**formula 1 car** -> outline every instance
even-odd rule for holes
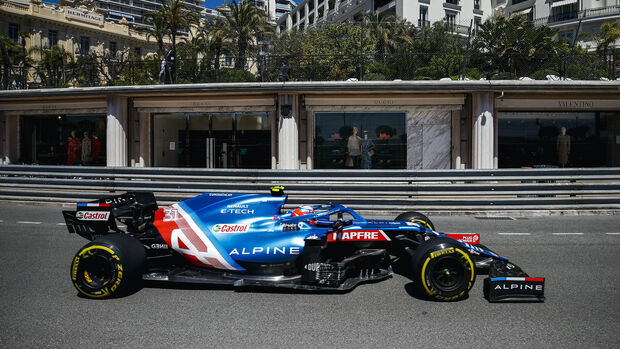
[[[414,281],[417,294],[425,298],[441,301],[454,301],[467,297],[478,272],[488,272],[484,287],[485,297],[492,302],[512,301],[529,302],[544,302],[544,278],[531,278],[517,266],[479,243],[479,234],[445,234],[437,232],[429,218],[419,212],[406,212],[391,220],[365,219],[353,210],[341,205],[302,206],[287,212],[281,212],[286,200],[282,187],[273,187],[271,195],[208,193],[159,209],[152,193],[131,192],[86,203],[78,203],[76,211],[63,211],[68,230],[91,241],[77,252],[71,266],[71,280],[80,294],[90,298],[105,298],[121,296],[139,289],[142,280],[230,285],[234,287],[259,286],[322,291],[347,291],[362,283],[382,280],[391,276],[394,268],[402,271]]]

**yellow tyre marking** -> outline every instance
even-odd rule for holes
[[[435,231],[434,230],[425,220],[417,219],[413,219],[415,220],[412,220],[413,223],[417,222],[421,223],[431,230],[431,231]]]
[[[85,270],[84,271],[84,276],[87,282],[90,282],[88,283],[92,282],[92,278],[91,280],[89,273]]]
[[[421,274],[421,280],[424,287],[428,295],[435,296],[439,297],[440,296],[434,294],[428,287],[426,282],[425,273],[425,272],[427,265],[434,257],[430,256],[426,260],[423,266]],[[471,275],[470,284],[471,286],[471,282],[473,282],[475,275],[473,267],[473,263],[468,255],[464,252],[458,248],[454,248],[454,250],[455,250],[462,254],[470,265]],[[448,300],[453,297],[449,297]],[[461,294],[457,295],[458,296]],[[444,298],[446,297],[441,297]]]

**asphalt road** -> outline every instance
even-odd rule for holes
[[[482,242],[517,263],[532,276],[546,276],[546,302],[542,304],[490,304],[482,296],[483,276],[479,276],[468,299],[454,303],[436,303],[415,298],[411,281],[400,275],[379,283],[363,285],[346,294],[315,294],[260,291],[240,292],[225,288],[149,286],[128,297],[110,300],[90,300],[78,297],[69,277],[70,262],[75,253],[87,241],[66,232],[59,206],[29,206],[0,203],[0,348],[37,347],[139,347],[262,347],[424,347],[443,348],[456,347],[563,348],[620,347],[620,216],[561,216],[506,220],[480,219],[472,217],[431,217],[440,231],[480,232]]]

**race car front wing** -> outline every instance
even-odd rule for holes
[[[543,302],[545,299],[544,295],[545,279],[538,277],[530,277],[517,266],[507,261],[501,260],[497,260],[490,265],[488,278],[484,279],[484,290],[485,296],[489,302]]]

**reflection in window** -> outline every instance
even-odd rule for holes
[[[105,151],[106,115],[49,115],[47,116],[22,116],[20,120],[20,163],[50,165],[106,165]]]
[[[500,112],[498,120],[498,160],[500,168],[532,167],[583,167],[616,166],[620,165],[620,145],[615,143],[620,129],[620,113],[606,112]]]
[[[406,140],[405,113],[399,112],[368,113],[356,112],[337,113],[329,112],[320,112],[315,114],[314,157],[314,167],[320,169],[393,169],[406,168]]]
[[[209,168],[271,168],[271,134],[270,113],[264,112],[232,112],[230,113],[170,113],[154,115],[153,132],[154,139],[153,144],[154,166]]]

